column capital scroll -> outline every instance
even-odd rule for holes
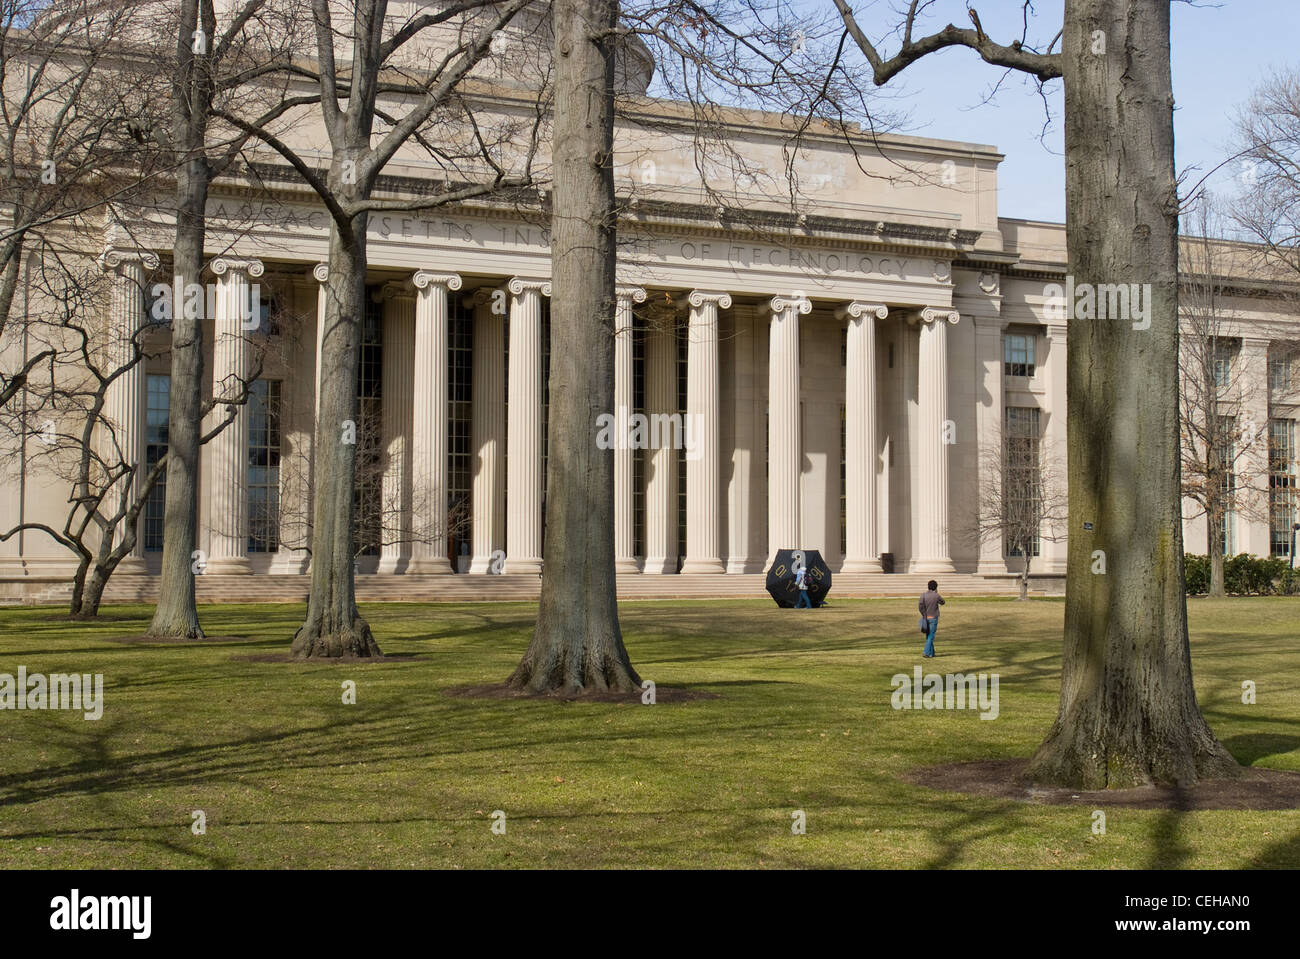
[[[265,271],[264,263],[259,259],[249,258],[217,257],[212,260],[210,267],[213,273],[218,276],[224,276],[228,271],[242,272],[253,278],[261,277]]]
[[[852,301],[837,308],[835,315],[839,319],[851,318],[857,319],[872,313],[878,319],[884,320],[888,315],[889,310],[887,305],[857,301]]]
[[[149,270],[157,269],[161,259],[151,251],[134,248],[107,246],[97,261],[101,269],[106,272],[115,270],[127,263],[139,263]]]
[[[796,297],[775,296],[765,305],[768,311],[773,314],[781,314],[793,310],[796,314],[805,315],[811,313],[812,307],[811,300],[804,296]]]
[[[432,286],[442,286],[448,291],[458,291],[462,285],[462,278],[457,274],[439,274],[423,270],[417,270],[412,276],[410,281],[417,290],[423,291]]]
[[[930,323],[936,321],[945,321],[950,324],[958,324],[960,317],[959,311],[946,308],[924,307],[920,313],[920,320],[924,323]]]
[[[708,303],[713,303],[720,309],[726,309],[731,307],[732,301],[730,294],[722,291],[709,291],[696,289],[690,292],[687,299],[689,304],[692,308],[698,308]]]
[[[549,279],[521,277],[517,276],[508,281],[507,288],[512,295],[517,296],[521,295],[526,291],[532,291],[549,298],[552,293],[552,285]]]

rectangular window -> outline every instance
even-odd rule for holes
[[[1221,547],[1225,555],[1233,555],[1233,523],[1236,482],[1235,469],[1236,449],[1235,440],[1237,425],[1236,416],[1221,416],[1219,430],[1219,461],[1222,472],[1220,487],[1224,506],[1223,527],[1221,533]]]
[[[168,450],[170,375],[148,375],[147,381],[146,426],[146,472],[152,469]],[[144,519],[142,533],[143,549],[148,552],[161,551],[163,547],[166,473],[164,472],[150,493],[144,509]]]
[[[1031,557],[1040,555],[1039,524],[1041,509],[1041,487],[1040,454],[1041,438],[1040,411],[1037,407],[1006,407],[1004,455],[1002,523],[1007,556],[1022,556],[1023,544],[1028,543]]]
[[[249,552],[276,552],[279,548],[280,501],[279,496],[281,450],[280,443],[280,424],[282,385],[280,380],[258,380],[253,383],[249,403],[248,470]]]
[[[1273,392],[1290,392],[1292,380],[1291,358],[1289,354],[1271,357],[1269,363],[1269,387]]]
[[[1293,527],[1297,520],[1297,481],[1295,421],[1288,419],[1272,419],[1269,424],[1269,466],[1271,555],[1279,557],[1291,556]]]
[[[1029,377],[1034,376],[1035,360],[1035,338],[1034,334],[1008,333],[1004,336],[1004,376]]]
[[[461,297],[452,297],[449,305],[448,328],[448,489],[447,542],[452,572],[459,572],[459,557],[469,555],[472,548],[472,481],[474,457],[471,448],[472,427],[473,313]]]
[[[840,462],[840,533],[841,557],[847,556],[847,515],[846,511],[847,497],[846,442],[846,406],[840,405],[840,447],[841,451]]]
[[[1231,384],[1233,361],[1235,350],[1235,344],[1229,340],[1214,338],[1211,345],[1214,382],[1219,390],[1226,390]]]
[[[382,533],[383,419],[382,412],[382,303],[367,295],[362,328],[357,384],[356,462],[354,486],[354,513],[355,547],[359,555],[379,555]]]
[[[645,493],[647,449],[642,448],[645,444],[640,444],[633,451],[633,555],[641,557],[646,556],[646,526]],[[632,404],[634,413],[645,414],[645,368],[646,322],[642,313],[634,313],[632,335],[633,371]]]

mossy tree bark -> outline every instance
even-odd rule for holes
[[[1178,200],[1174,161],[1168,0],[1077,0],[1067,3],[1063,43],[1065,93],[1067,236],[1070,275],[1099,292],[1119,283],[1142,291],[1147,311],[1095,318],[1071,315],[1068,324],[1069,549],[1061,703],[1057,720],[1030,764],[1032,779],[1079,788],[1123,788],[1155,783],[1190,785],[1200,778],[1231,776],[1238,765],[1214,736],[1198,708],[1192,677],[1184,586],[1179,415]]]
[[[382,655],[368,624],[356,607],[354,573],[355,554],[354,499],[357,443],[359,432],[356,388],[365,292],[367,214],[361,213],[352,219],[349,232],[332,226],[321,357],[319,408],[314,442],[313,479],[314,507],[312,537],[311,586],[306,619],[295,635],[291,649],[293,656],[300,658],[378,657]],[[337,161],[331,175],[342,186],[342,164]]]
[[[204,635],[196,609],[194,555],[197,545],[198,479],[204,371],[204,318],[183,308],[174,308],[172,320],[171,371],[168,419],[168,458],[165,491],[163,552],[157,605],[146,636],[199,639]],[[213,94],[213,78],[209,62],[194,54],[192,37],[200,26],[207,36],[215,36],[216,24],[211,0],[203,0],[198,4],[182,4],[177,45],[177,64],[172,93],[172,135],[178,163],[176,191],[177,207],[173,262],[173,303],[179,307],[190,284],[200,284],[204,263],[205,215],[212,170],[206,154],[208,124]]]
[[[1057,720],[1030,763],[1029,776],[1036,781],[1079,788],[1119,788],[1153,783],[1190,785],[1199,778],[1235,775],[1239,768],[1200,714],[1193,688],[1184,586],[1179,427],[1177,242],[1179,205],[1174,165],[1168,0],[1065,0],[1061,53],[1041,52],[1023,41],[1000,44],[986,34],[974,9],[969,12],[974,29],[949,26],[927,36],[915,30],[918,9],[910,7],[898,34],[905,38],[898,52],[884,58],[856,22],[847,0],[834,0],[851,35],[870,63],[876,84],[881,86],[921,57],[952,46],[967,46],[989,63],[1029,74],[1041,82],[1064,78],[1068,269],[1079,291],[1087,283],[1106,300],[1113,284],[1138,285],[1146,316],[1072,316],[1068,321],[1067,369],[1069,540],[1061,700]]]
[[[596,446],[597,416],[614,408],[616,210],[613,184],[614,48],[618,6],[613,0],[556,0],[553,7],[555,65],[554,184],[552,226],[552,310],[545,572],[535,633],[508,685],[531,692],[571,694],[635,690],[641,685],[623,644],[617,612],[613,511],[613,451]]]

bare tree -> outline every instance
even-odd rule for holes
[[[369,626],[356,607],[354,583],[354,522],[356,385],[365,290],[367,223],[371,213],[431,209],[529,184],[540,122],[493,131],[477,121],[462,96],[461,83],[488,54],[494,38],[531,0],[471,0],[413,16],[391,31],[386,30],[388,0],[356,0],[350,3],[310,0],[310,19],[316,35],[316,60],[294,68],[313,85],[332,154],[328,169],[322,170],[268,125],[222,110],[217,115],[276,150],[321,198],[331,218],[328,279],[318,375],[322,384],[313,451],[312,583],[306,619],[291,645],[296,658],[382,656]],[[447,172],[443,183],[431,182],[428,194],[406,199],[374,198],[382,170],[406,143],[418,144]],[[458,39],[424,63],[398,62],[406,43],[431,27],[454,24],[459,28]]]
[[[22,461],[14,464],[19,470],[41,470],[69,485],[68,508],[61,526],[27,521],[0,530],[0,542],[24,531],[41,531],[73,554],[78,564],[72,582],[71,613],[80,618],[97,616],[105,585],[123,560],[136,549],[140,516],[166,467],[166,453],[151,468],[141,461],[139,445],[129,441],[135,431],[122,417],[139,411],[134,402],[119,406],[113,401],[150,353],[148,325],[132,330],[106,329],[95,322],[109,293],[99,266],[60,259],[40,271],[36,280],[37,303],[46,305],[44,310],[28,302],[28,333],[51,354],[47,375],[30,379],[24,391],[24,404],[0,411],[0,428],[11,441],[4,446]],[[246,379],[208,404],[203,413],[214,413],[212,425],[199,439],[205,444],[231,424],[239,407],[247,402],[249,385],[260,371],[260,357]],[[125,291],[142,308],[145,294],[143,288]],[[23,436],[36,438],[34,443],[21,443]]]
[[[1009,554],[1022,557],[1019,600],[1027,597],[1032,558],[1039,553],[1040,541],[1056,542],[1064,536],[1068,519],[1068,494],[1064,464],[1059,451],[1043,448],[1043,433],[1037,416],[1018,415],[1022,418],[1009,417],[1004,425],[990,432],[987,445],[981,447],[977,496],[977,512],[973,522],[974,539],[979,542],[997,544]]]
[[[876,85],[886,84],[920,58],[949,47],[967,47],[995,67],[1022,72],[1041,82],[1064,79],[1068,269],[1077,289],[1113,289],[1122,282],[1145,295],[1146,313],[1139,323],[1124,309],[1096,318],[1068,305],[1068,383],[1069,545],[1061,702],[1057,719],[1029,766],[1031,779],[1081,788],[1119,788],[1156,782],[1190,784],[1201,778],[1237,775],[1240,767],[1212,733],[1196,703],[1187,633],[1179,451],[1177,246],[1179,201],[1174,165],[1168,0],[1073,0],[1064,7],[1064,23],[1043,42],[1030,40],[1033,3],[1023,2],[1023,32],[1005,43],[987,35],[975,8],[967,7],[972,27],[945,26],[929,34],[920,29],[930,4],[912,2],[899,21],[885,25],[899,46],[886,56],[858,22],[848,0],[835,0],[846,28],[869,64]]]
[[[139,139],[153,111],[150,99],[130,68],[119,64],[115,80],[104,67],[123,36],[139,23],[138,11],[131,4],[113,5],[87,0],[0,0],[0,83],[4,91],[4,110],[0,112],[0,348],[7,343],[25,252],[34,251],[42,258],[46,247],[67,253],[74,228],[88,229],[107,202],[130,196],[138,187],[150,160]],[[12,367],[0,369],[0,409],[7,405],[24,387],[31,372],[53,359],[53,353],[37,350],[18,355]]]
[[[641,684],[622,642],[617,613],[613,525],[613,453],[596,445],[592,428],[599,413],[612,407],[614,380],[616,221],[613,166],[614,92],[618,0],[553,0],[555,119],[552,153],[555,173],[551,236],[553,305],[547,495],[546,569],[534,637],[508,684],[531,692],[631,691]]]
[[[240,111],[268,126],[294,109],[315,101],[311,96],[291,96],[284,88],[298,31],[289,10],[265,0],[245,0],[219,25],[212,0],[181,1],[174,21],[162,24],[155,45],[159,61],[171,71],[170,122],[155,134],[168,147],[175,180],[173,266],[173,298],[180,303],[185,291],[201,286],[207,230],[206,211],[211,184],[234,165],[250,138],[249,133],[216,122],[217,110]],[[164,543],[158,600],[148,636],[197,638],[204,635],[197,614],[192,556],[197,542],[198,450],[201,442],[204,377],[204,317],[201,311],[178,310],[173,317],[168,463],[165,491]]]
[[[1212,197],[1205,193],[1186,217],[1187,234],[1180,245],[1181,323],[1179,362],[1180,380],[1181,454],[1183,494],[1206,520],[1206,546],[1210,568],[1209,596],[1224,597],[1224,560],[1228,514],[1267,522],[1267,423],[1254,423],[1249,412],[1262,398],[1266,407],[1268,383],[1239,375],[1234,358],[1239,341],[1228,314],[1224,291],[1229,267],[1250,267],[1249,263],[1234,262],[1223,252],[1222,225]]]

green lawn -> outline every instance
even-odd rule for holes
[[[0,672],[103,672],[107,707],[98,723],[67,712],[0,712],[0,867],[1201,867],[1300,866],[1300,811],[1184,813],[1111,809],[1104,837],[1091,834],[1091,810],[976,799],[907,785],[898,776],[916,766],[964,760],[1027,757],[1045,733],[1057,707],[1062,602],[958,599],[944,609],[935,661],[923,661],[913,600],[839,601],[823,611],[780,611],[763,601],[623,604],[624,639],[644,679],[716,693],[719,698],[653,705],[452,698],[443,689],[504,680],[526,646],[533,622],[529,604],[368,606],[364,609],[385,652],[409,657],[361,666],[257,661],[249,656],[286,651],[302,607],[286,605],[204,607],[207,631],[251,637],[244,643],[132,645],[111,640],[145,628],[149,607],[111,607],[97,624],[73,623],[51,609],[0,609]],[[1243,763],[1300,771],[1300,602],[1254,598],[1191,603],[1192,649],[1199,699],[1216,733]],[[936,672],[999,672],[1000,717],[990,723],[973,711],[894,711],[889,678],[924,662]],[[1258,704],[1241,704],[1241,682],[1256,681]],[[793,810],[806,812],[807,835],[791,835]],[[206,812],[207,834],[191,834],[192,810]],[[343,705],[341,683],[357,683],[357,705]],[[493,811],[506,812],[506,834],[491,832]]]

